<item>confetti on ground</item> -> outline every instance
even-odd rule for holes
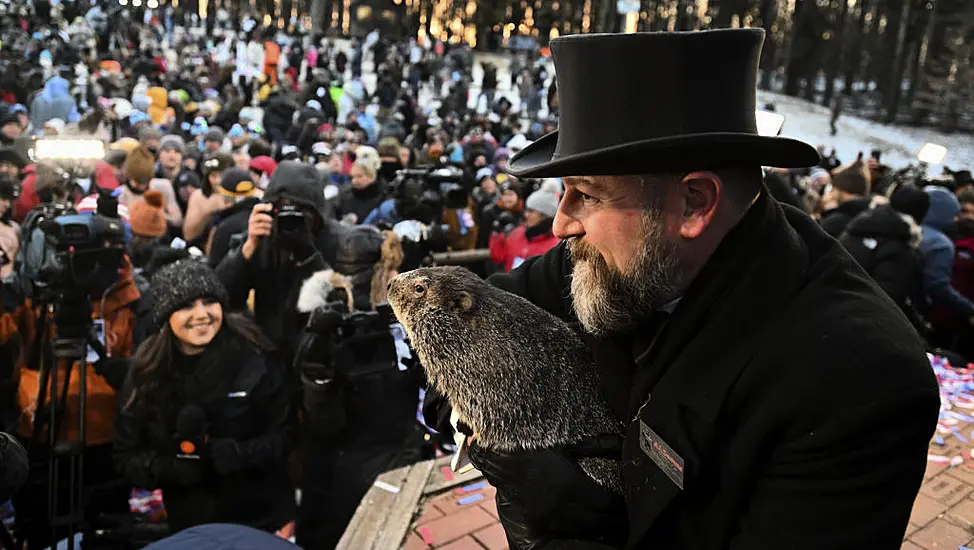
[[[424,543],[428,546],[433,546],[433,540],[432,536],[428,527],[421,527],[417,529],[417,530],[421,537]]]
[[[940,416],[934,442],[939,447],[947,444],[945,436],[952,437],[962,443],[967,444],[974,439],[974,430],[969,431],[970,439],[963,434],[964,428],[970,430],[968,423],[974,422],[974,418],[965,412],[974,409],[974,364],[970,364],[965,368],[955,368],[944,358],[933,355],[927,355],[939,383],[941,400]],[[952,456],[945,456],[937,454],[928,454],[928,461],[957,467],[967,458],[974,460],[974,448],[966,452]]]
[[[482,500],[485,495],[477,493],[479,494],[474,494],[464,498],[458,500],[458,504],[464,505]]]

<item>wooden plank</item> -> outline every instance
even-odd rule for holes
[[[373,485],[363,498],[337,546],[336,550],[368,550],[372,548],[383,529],[390,509],[394,506],[399,493],[394,493]],[[396,487],[401,487],[409,472],[411,466],[406,466],[378,475],[377,480]]]
[[[450,468],[451,456],[445,456],[436,460],[433,466],[433,470],[425,487],[423,493],[424,496],[440,492],[481,479],[483,476],[478,470],[474,469],[462,474],[453,474],[453,480],[448,480],[442,473],[442,467]]]
[[[435,461],[431,459],[412,465],[408,474],[402,485],[393,508],[388,511],[385,524],[376,543],[373,547],[376,550],[399,548],[409,529],[411,523],[417,511],[418,503],[431,472]]]

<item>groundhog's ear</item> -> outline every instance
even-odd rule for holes
[[[467,312],[474,308],[474,300],[471,294],[467,292],[460,292],[456,298],[454,303],[457,310],[461,312]]]

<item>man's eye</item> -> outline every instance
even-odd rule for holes
[[[579,192],[579,196],[584,203],[591,204],[595,204],[599,202],[599,199],[585,193]]]

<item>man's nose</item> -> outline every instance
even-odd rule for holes
[[[572,237],[576,237],[584,235],[584,229],[580,221],[574,218],[566,212],[565,203],[566,202],[562,201],[554,219],[552,227],[552,231],[555,236],[563,240]]]

